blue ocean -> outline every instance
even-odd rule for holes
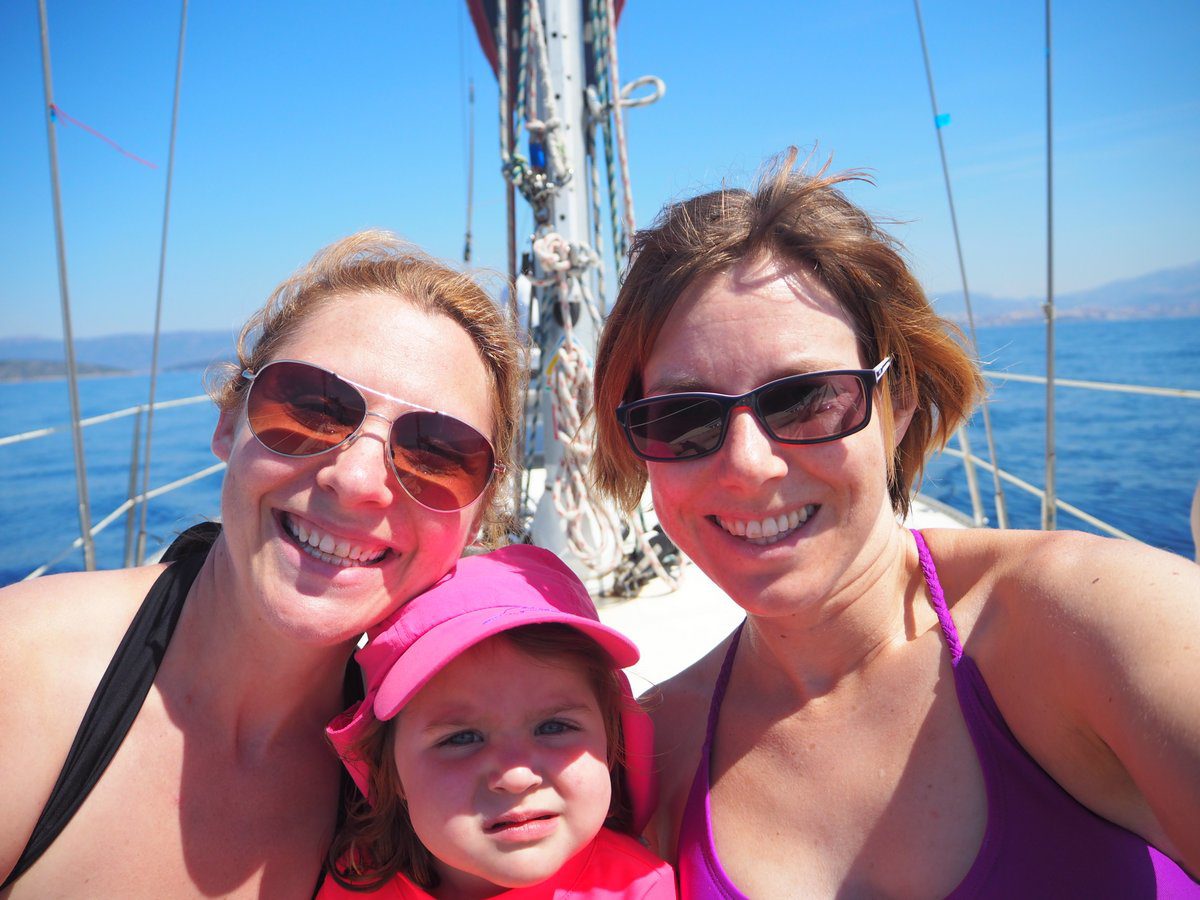
[[[1056,393],[1057,492],[1060,498],[1152,545],[1193,557],[1188,511],[1200,477],[1200,400],[1132,395],[1059,387]],[[65,428],[50,437],[0,447],[0,522],[7,537],[0,549],[0,584],[12,583],[65,552],[80,531],[71,433]],[[1056,369],[1061,378],[1200,390],[1200,318],[1144,321],[1059,321],[1056,330]],[[1037,486],[1044,484],[1045,386],[996,380],[991,382],[990,411],[1000,467]],[[179,479],[214,463],[208,443],[217,417],[213,405],[206,403],[156,412],[152,445],[151,488]],[[129,496],[133,416],[88,427],[83,430],[92,521],[108,515]],[[69,405],[66,381],[0,383],[1,436],[68,424]],[[221,477],[219,473],[152,500],[147,517],[147,548],[154,550],[190,524],[218,514]],[[992,370],[1034,375],[1045,374],[1045,330],[1040,323],[979,329],[980,354]],[[94,416],[145,402],[149,385],[146,376],[83,378],[79,385],[82,416]],[[922,491],[965,512],[971,507],[961,462],[944,454],[928,466]],[[120,567],[125,556],[127,523],[122,516],[96,538],[97,563],[102,567]],[[201,372],[173,372],[160,376],[156,397],[161,401],[203,393]],[[1011,526],[1039,528],[1040,500],[1005,485]],[[976,415],[971,434],[974,454],[988,456],[980,416]],[[988,520],[995,523],[990,474],[979,471]],[[82,569],[82,550],[64,555],[50,571]],[[1059,527],[1095,530],[1060,512]]]

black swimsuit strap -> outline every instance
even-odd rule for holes
[[[182,534],[162,558],[173,562],[154,582],[114,655],[88,707],[59,776],[19,860],[0,888],[7,888],[37,861],[75,814],[108,766],[140,711],[165,654],[189,590],[206,557],[211,542],[197,537],[199,532],[212,533],[213,523],[206,523]]]

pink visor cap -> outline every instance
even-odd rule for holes
[[[467,649],[501,632],[531,624],[560,623],[576,628],[595,641],[620,669],[638,662],[640,655],[635,644],[621,633],[601,623],[585,586],[554,553],[528,545],[512,545],[492,552],[461,558],[454,569],[424,593],[415,597],[369,633],[368,643],[355,654],[365,679],[365,698],[333,719],[325,732],[358,788],[369,798],[368,764],[353,753],[353,746],[373,720],[388,721],[440,670]],[[617,671],[623,692],[621,720],[624,742],[626,785],[636,833],[644,829],[656,803],[653,769],[653,728],[648,716],[636,702],[624,672]]]

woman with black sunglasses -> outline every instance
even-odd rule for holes
[[[911,532],[901,524],[924,461],[967,417],[983,389],[978,369],[931,307],[892,240],[838,190],[856,176],[797,173],[794,150],[752,191],[725,189],[671,205],[635,239],[625,280],[602,337],[596,365],[597,484],[630,509],[649,485],[656,515],[674,543],[747,612],[743,625],[700,661],[665,684],[654,711],[663,791],[650,841],[678,869],[683,897],[907,896],[1196,896],[1200,859],[1200,567],[1148,547],[1072,533],[1006,532],[988,529]]]
[[[51,576],[7,588],[0,597],[0,678],[6,686],[0,713],[0,789],[5,815],[0,831],[0,896],[308,896],[314,891],[338,817],[341,766],[324,741],[324,726],[361,684],[346,666],[360,634],[444,575],[481,531],[495,536],[501,525],[498,475],[511,465],[523,367],[514,329],[479,285],[384,232],[365,232],[332,244],[278,288],[241,333],[238,364],[219,378],[212,392],[221,412],[211,446],[226,463],[220,522],[185,534],[161,563],[131,570]]]

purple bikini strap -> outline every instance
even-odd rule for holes
[[[733,663],[740,640],[746,622],[744,618],[734,632],[730,645],[726,652],[710,703],[704,752],[708,752],[712,742],[719,712],[731,675]]]
[[[939,580],[932,556],[925,540],[920,531],[912,528],[911,532],[916,542],[921,567],[931,596],[933,608],[937,616],[951,654],[952,665],[957,666],[963,652],[958,632],[948,610],[943,590]]]

